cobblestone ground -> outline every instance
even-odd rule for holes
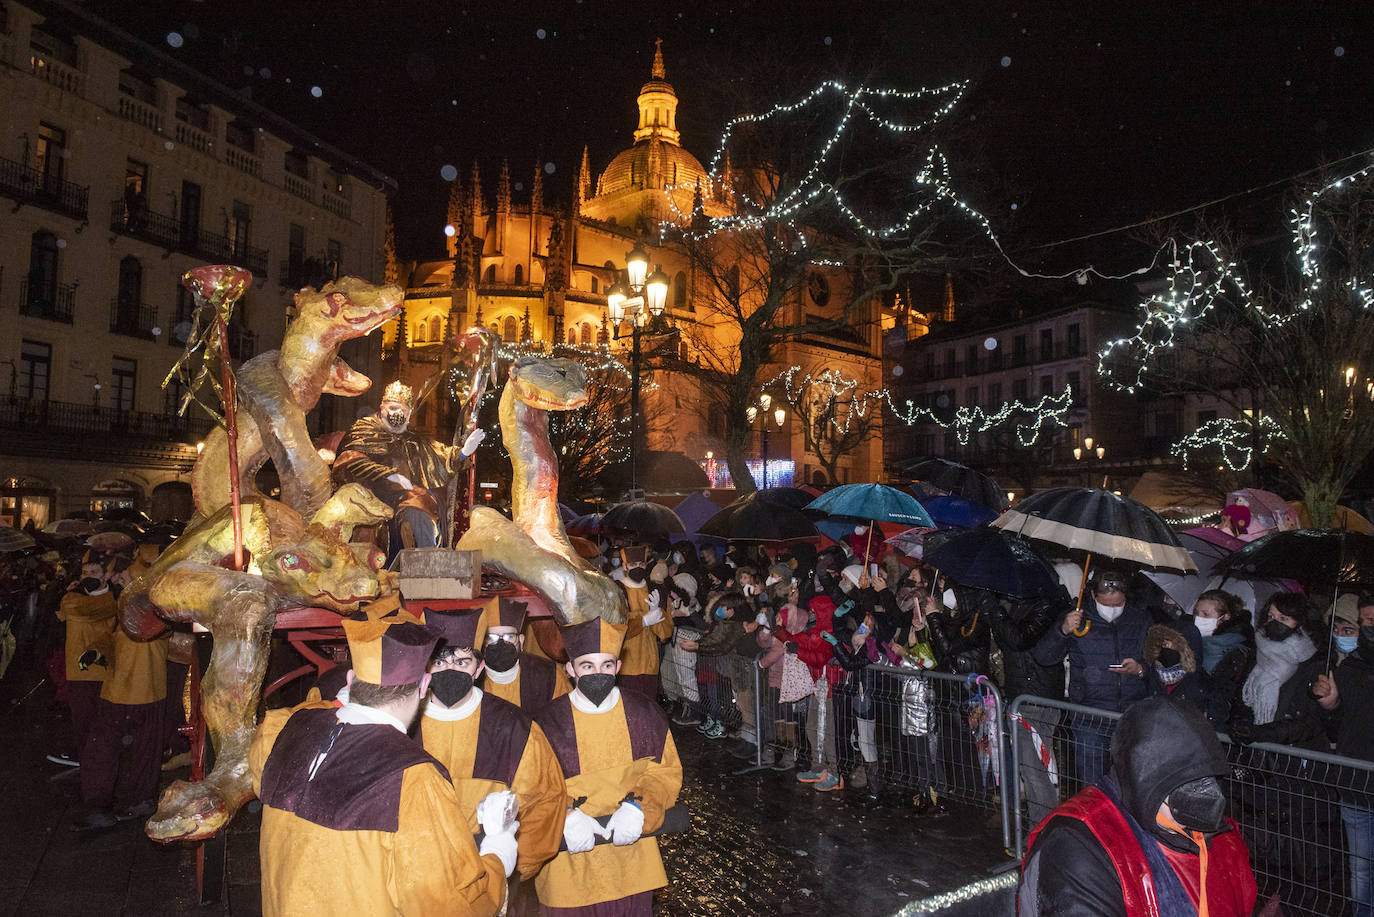
[[[686,776],[682,800],[692,812],[691,830],[662,841],[671,885],[657,896],[657,912],[664,917],[802,915],[892,915],[916,901],[985,878],[1010,863],[1002,851],[999,822],[988,812],[966,808],[940,819],[919,819],[896,798],[889,808],[869,811],[854,806],[849,793],[819,793],[796,781],[790,771],[732,775],[743,763],[727,754],[724,742],[706,740],[690,729],[676,731]],[[142,917],[183,914],[248,916],[258,914],[257,816],[243,812],[229,831],[229,873],[222,902],[200,909],[195,902],[195,854],[189,847],[153,844],[134,821],[93,836],[74,836],[68,826],[82,814],[76,770],[46,763],[45,754],[65,748],[68,732],[63,715],[44,686],[19,703],[22,681],[8,677],[0,686],[0,885],[0,916]]]

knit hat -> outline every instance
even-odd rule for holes
[[[472,648],[477,646],[484,637],[488,625],[481,605],[467,608],[444,610],[424,608],[426,624],[441,638],[444,647]]]
[[[346,620],[342,622],[349,646],[355,678],[375,685],[396,686],[419,682],[424,674],[439,636],[427,626],[406,622],[395,623],[385,619],[363,620]]]
[[[483,608],[484,630],[500,626],[513,628],[518,632],[523,628],[528,610],[528,599],[505,596],[498,596],[488,601]]]
[[[651,569],[649,573],[649,582],[662,583],[668,578],[668,568],[666,564],[659,560]]]
[[[1353,593],[1344,593],[1339,596],[1335,602],[1333,614],[1335,620],[1344,622],[1359,626],[1359,597]]]
[[[677,573],[671,579],[672,583],[682,592],[686,594],[687,600],[682,602],[682,606],[690,611],[695,611],[698,607],[697,595],[698,585],[694,577],[686,573]]]
[[[579,623],[559,626],[569,661],[573,661],[582,656],[600,653],[619,657],[627,625],[608,622],[599,617]]]
[[[851,581],[855,586],[859,585],[860,579],[864,572],[864,567],[860,564],[852,564],[845,567],[841,572],[841,576]]]

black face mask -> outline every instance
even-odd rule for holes
[[[387,425],[392,429],[398,431],[404,431],[408,425],[409,415],[404,412],[396,411],[390,411],[382,414],[382,418]]]
[[[468,695],[473,685],[473,676],[466,672],[454,669],[446,669],[435,673],[431,677],[430,688],[435,698],[446,707],[452,707]]]
[[[1224,825],[1225,797],[1216,778],[1210,776],[1184,783],[1169,793],[1166,801],[1175,821],[1186,829],[1211,834],[1219,832]]]
[[[599,706],[605,699],[615,685],[615,674],[597,673],[579,676],[576,682],[578,690],[595,705]]]
[[[1296,628],[1291,627],[1279,621],[1271,619],[1265,622],[1261,629],[1264,636],[1271,641],[1281,642],[1296,632]]]
[[[1358,643],[1359,648],[1364,655],[1369,656],[1374,656],[1374,625],[1364,625],[1359,628]]]
[[[87,593],[93,593],[103,588],[106,585],[100,579],[93,577],[85,577],[80,580],[80,587]]]
[[[646,568],[642,566],[627,568],[626,573],[627,578],[634,581],[643,582],[646,575]]]
[[[483,658],[488,668],[498,672],[506,672],[515,666],[519,658],[519,649],[512,643],[503,640],[487,647],[484,652]]]
[[[1179,651],[1169,647],[1165,647],[1160,650],[1158,657],[1158,662],[1165,667],[1173,667],[1179,665],[1182,657]]]

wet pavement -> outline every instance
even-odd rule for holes
[[[994,812],[956,806],[945,818],[918,817],[898,796],[879,810],[860,809],[853,791],[820,793],[796,781],[792,772],[770,771],[734,776],[743,763],[727,752],[728,742],[708,740],[691,729],[674,728],[686,774],[682,800],[692,812],[691,829],[661,842],[671,884],[658,895],[656,912],[663,917],[802,915],[891,915],[916,912],[915,903],[990,877],[1010,867]],[[228,831],[228,872],[223,900],[206,908],[195,905],[195,852],[187,846],[154,844],[143,835],[141,822],[130,822],[94,835],[74,835],[68,828],[82,813],[76,769],[50,764],[43,756],[66,747],[69,728],[45,685],[18,704],[14,671],[0,685],[0,787],[0,917],[81,914],[85,917],[140,917],[191,913],[243,917],[259,914],[256,813],[242,812]]]

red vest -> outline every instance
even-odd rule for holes
[[[1033,847],[1036,837],[1052,818],[1061,816],[1077,819],[1089,828],[1112,862],[1120,882],[1126,914],[1130,917],[1179,917],[1175,915],[1161,915],[1148,862],[1123,814],[1101,790],[1090,786],[1056,808],[1029,836],[1028,850]],[[1213,838],[1208,848],[1207,889],[1208,917],[1244,917],[1252,912],[1257,896],[1257,887],[1249,862],[1248,850],[1234,821],[1227,819],[1229,830]],[[1197,912],[1200,903],[1201,881],[1201,857],[1160,844],[1161,849]]]

